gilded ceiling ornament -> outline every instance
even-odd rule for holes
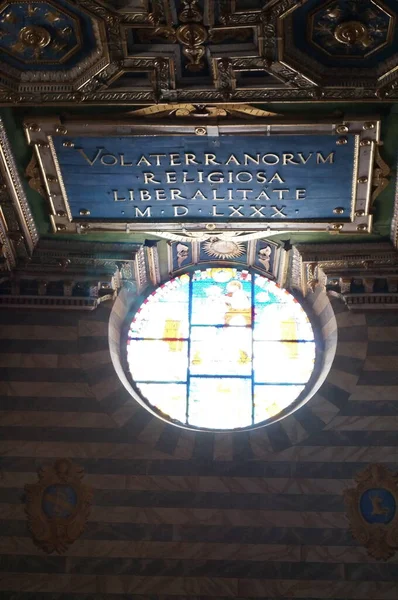
[[[359,542],[366,547],[370,555],[379,560],[386,560],[393,556],[398,546],[398,476],[393,474],[382,465],[373,464],[369,466],[355,477],[356,487],[345,491],[344,496],[352,533]]]
[[[245,253],[245,246],[241,242],[237,241],[227,240],[214,237],[203,243],[203,248],[206,253],[209,257],[221,259],[230,259],[237,258],[241,256]]]
[[[86,524],[92,501],[92,489],[82,483],[84,469],[67,459],[59,459],[52,466],[43,468],[38,472],[39,481],[35,484],[27,484],[25,488],[27,495],[26,509],[29,526],[34,542],[46,553],[56,552],[60,554],[65,552],[70,544],[74,542],[82,533]]]
[[[363,23],[356,21],[350,21],[348,22],[342,23],[336,27],[334,34],[337,41],[348,46],[354,46],[357,44],[361,45],[365,48],[371,47],[372,43],[368,28]]]

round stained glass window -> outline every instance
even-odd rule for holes
[[[128,367],[136,389],[147,405],[164,419],[184,427],[217,430],[248,428],[274,419],[300,400],[313,371],[315,358],[315,344],[312,326],[303,308],[291,294],[263,276],[232,268],[207,268],[173,278],[162,285],[146,298],[135,314],[128,331],[127,350]]]

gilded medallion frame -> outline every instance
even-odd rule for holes
[[[24,122],[25,131],[28,142],[34,149],[50,211],[50,219],[54,233],[63,234],[97,232],[114,232],[121,233],[146,232],[150,233],[161,232],[177,233],[182,231],[194,233],[239,232],[269,232],[274,234],[288,232],[328,232],[332,234],[371,234],[373,220],[371,212],[372,204],[378,191],[377,167],[381,159],[378,149],[380,142],[380,119],[372,116],[365,119],[347,118],[343,120],[301,121],[284,120],[277,116],[246,119],[232,118],[220,118],[208,115],[199,120],[196,115],[181,116],[169,115],[168,119],[154,117],[150,114],[135,117],[133,111],[131,118],[125,116],[118,120],[62,119],[55,117],[35,117]],[[349,136],[355,136],[355,148],[353,162],[353,182],[350,215],[345,218],[323,220],[306,219],[296,220],[250,219],[217,221],[192,219],[159,221],[93,219],[84,215],[84,219],[72,218],[68,198],[53,141],[56,136],[64,138],[63,145],[73,145],[73,136],[124,137],[198,135],[212,139],[219,136],[233,135],[273,135],[277,136],[296,135],[329,135],[334,137],[337,146],[346,144]]]

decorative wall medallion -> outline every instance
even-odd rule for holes
[[[48,553],[56,552],[60,554],[66,551],[67,547],[77,539],[83,531],[89,514],[92,501],[92,490],[81,482],[84,470],[67,459],[58,459],[53,466],[44,468],[39,471],[39,483],[26,485],[27,501],[26,510],[28,517],[30,531],[36,544]]]
[[[398,545],[398,476],[394,475],[382,465],[371,465],[356,476],[357,487],[344,491],[345,500],[353,536],[367,548],[369,554],[375,558],[386,560],[394,554]]]
[[[231,241],[220,239],[216,237],[203,243],[203,248],[205,252],[210,258],[223,259],[230,259],[237,258],[241,256],[245,253],[246,249],[244,244],[240,242]]]

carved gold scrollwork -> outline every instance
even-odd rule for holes
[[[374,190],[371,198],[372,204],[379,195],[389,184],[391,170],[388,164],[384,160],[381,156],[379,146],[376,145],[375,150],[375,163],[374,174],[372,183]]]
[[[43,197],[46,198],[46,193],[41,180],[40,172],[38,164],[35,155],[33,154],[31,159],[27,167],[26,166],[25,174],[27,178],[29,186]]]

